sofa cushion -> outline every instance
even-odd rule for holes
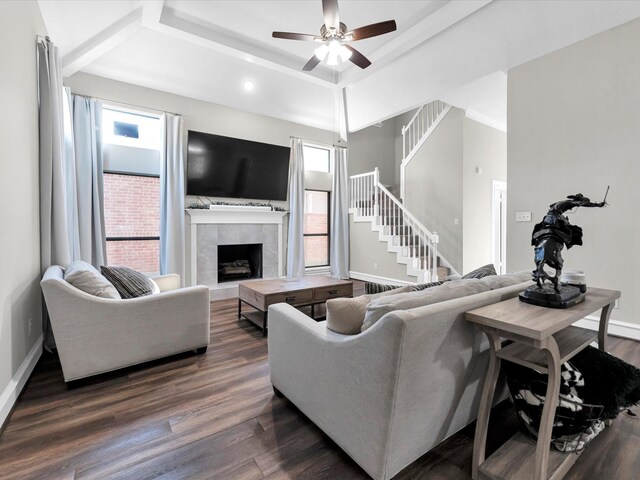
[[[372,300],[383,297],[392,297],[402,293],[411,291],[411,286],[405,286],[375,294],[364,295],[353,298],[337,298],[327,300],[326,304],[327,320],[326,327],[334,332],[346,335],[354,335],[361,332],[367,306]]]
[[[120,295],[116,289],[97,269],[87,262],[81,261],[74,261],[66,267],[64,275],[64,280],[70,284],[88,294],[103,298],[120,299]]]
[[[129,299],[143,296],[150,295],[154,292],[154,284],[150,278],[143,274],[137,271],[127,267],[110,267],[102,266],[101,271],[106,278],[113,284],[122,299]]]
[[[486,285],[479,279],[465,279],[463,280],[455,280],[446,282],[441,285],[420,291],[406,293],[387,298],[382,298],[371,302],[366,309],[365,319],[362,326],[362,331],[364,331],[372,326],[387,313],[397,310],[406,310],[479,293],[490,291],[490,287]]]
[[[462,276],[461,279],[483,278],[489,276],[493,276],[498,275],[493,264],[488,264],[472,271]]]
[[[510,274],[491,276],[485,277],[480,280],[492,290],[510,286],[525,282],[528,280],[532,281],[532,274],[530,270],[528,270]]]

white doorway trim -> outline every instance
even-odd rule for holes
[[[506,206],[507,198],[506,193],[507,187],[506,182],[493,180],[492,185],[492,235],[491,244],[492,260],[498,274],[502,274],[506,273],[506,227],[507,211]]]

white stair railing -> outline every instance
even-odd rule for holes
[[[379,182],[379,172],[377,167],[373,172],[350,176],[350,210],[359,217],[368,217],[383,229],[385,235],[391,236],[394,240],[396,246],[400,247],[403,256],[408,258],[414,270],[425,272],[425,281],[434,281],[438,279],[438,246],[439,238],[437,232],[431,232],[416,218],[408,211],[404,205]]]
[[[402,135],[403,157],[401,167],[400,196],[404,201],[405,195],[405,168],[415,154],[451,108],[449,105],[441,101],[437,100],[419,108],[407,125],[402,127]]]
[[[355,209],[356,213],[359,217],[373,217],[377,215],[377,197],[376,193],[377,175],[377,169],[373,172],[369,172],[351,176],[350,179],[350,209]]]

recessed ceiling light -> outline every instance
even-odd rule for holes
[[[246,80],[243,84],[243,88],[247,91],[252,91],[254,88],[254,82],[250,80]]]

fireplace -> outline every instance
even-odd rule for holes
[[[263,244],[235,244],[233,245],[218,245],[218,283],[249,279],[262,278],[263,274],[262,267],[262,256]]]

